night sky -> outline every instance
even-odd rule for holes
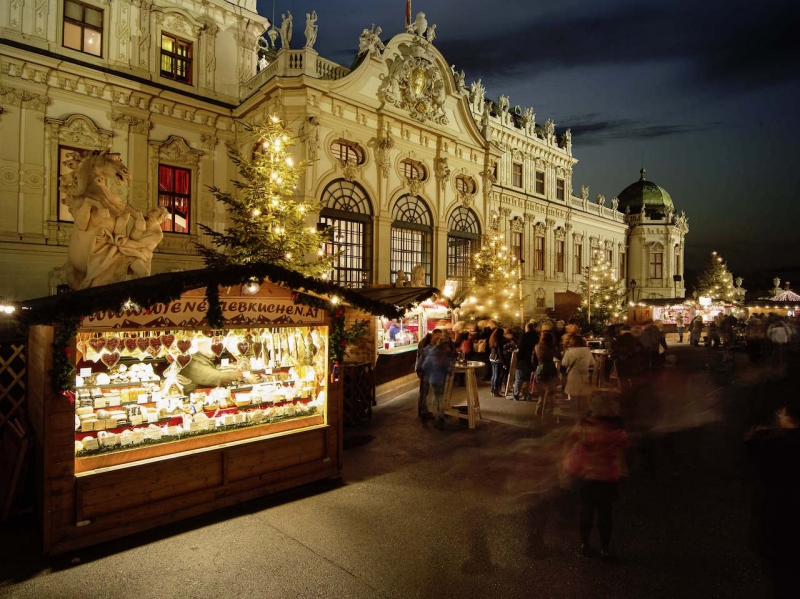
[[[610,199],[637,179],[643,162],[649,178],[670,192],[677,209],[688,212],[690,229],[686,251],[687,269],[699,269],[706,254],[715,249],[725,257],[735,275],[770,270],[797,271],[800,266],[797,235],[800,167],[797,163],[800,134],[800,44],[797,40],[800,11],[798,0],[768,0],[756,3],[739,0],[607,0],[413,0],[412,15],[423,10],[429,22],[437,24],[435,44],[449,62],[466,71],[466,84],[481,77],[489,99],[496,100],[500,92],[510,95],[510,105],[533,106],[538,124],[552,117],[560,134],[569,126],[573,134],[573,153],[579,160],[573,175],[573,190],[588,184],[592,199],[600,192]],[[359,33],[373,23],[382,27],[385,42],[404,28],[405,0],[327,0],[315,2],[276,0],[275,13],[279,25],[281,11],[289,8],[295,19],[292,47],[302,47],[305,13],[316,9],[320,21],[317,48],[321,55],[349,67],[355,55]],[[258,0],[259,13],[271,18],[272,0]]]

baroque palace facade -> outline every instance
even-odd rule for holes
[[[279,32],[285,47],[263,42],[269,22],[257,14],[255,0],[10,0],[0,16],[0,294],[11,300],[51,294],[62,281],[72,217],[59,200],[59,176],[67,172],[68,153],[104,149],[119,153],[131,176],[130,185],[113,188],[141,212],[161,204],[171,213],[153,263],[153,272],[203,267],[193,245],[203,241],[198,222],[222,230],[227,217],[206,186],[231,190],[237,169],[227,157],[228,144],[252,153],[253,143],[241,125],[276,113],[298,134],[297,158],[311,161],[299,192],[322,200],[325,207],[318,220],[334,227],[334,244],[346,250],[331,277],[350,286],[393,283],[398,273],[423,265],[427,284],[442,286],[446,280],[467,284],[470,258],[486,233],[496,226],[522,264],[526,311],[553,306],[555,292],[577,290],[593,251],[602,251],[625,281],[638,279],[638,297],[683,295],[683,282],[674,284],[673,275],[682,275],[686,218],[642,179],[606,204],[602,195],[590,202],[587,188],[574,195],[571,132],[557,133],[551,120],[538,124],[533,110],[510,106],[507,96],[489,102],[480,81],[466,84],[434,46],[435,28],[428,27],[423,15],[384,45],[379,30],[364,30],[354,67],[346,68],[320,57],[313,48],[317,24],[309,23],[305,48],[292,49],[290,26],[285,21]]]

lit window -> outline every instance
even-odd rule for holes
[[[512,185],[516,187],[523,187],[523,167],[521,163],[514,162],[512,165]]]
[[[536,236],[535,239],[534,268],[538,271],[544,271],[544,262],[545,240],[544,236]]]
[[[423,201],[416,196],[408,194],[401,197],[396,203],[392,213],[393,219],[391,230],[390,263],[391,275],[391,282],[394,283],[398,272],[402,270],[409,278],[414,268],[419,265],[424,268],[426,275],[426,284],[430,286],[432,278],[431,268],[432,260],[432,217],[430,211]]]
[[[582,243],[575,242],[574,246],[573,259],[573,273],[577,275],[577,274],[581,274],[582,268]]]
[[[165,207],[169,217],[160,224],[164,231],[179,233],[189,233],[189,225],[191,194],[191,170],[163,165],[159,165],[159,204]]]
[[[471,277],[472,256],[477,252],[480,246],[480,225],[476,214],[471,210],[462,206],[455,209],[448,220],[447,253],[447,279],[453,279],[459,281],[459,289],[465,289],[469,282]]]
[[[63,33],[63,46],[100,57],[102,56],[103,21],[103,11],[88,5],[72,0],[66,0],[64,4]]]
[[[344,163],[354,161],[358,164],[363,164],[364,160],[364,153],[358,144],[344,140],[336,140],[331,146],[331,151],[334,159]]]
[[[542,171],[536,171],[535,180],[535,191],[537,194],[544,195],[545,193],[545,173]]]
[[[556,272],[563,273],[565,265],[564,266],[565,252],[565,241],[561,240],[556,240]]]
[[[404,160],[402,163],[402,169],[403,177],[410,179],[416,179],[423,181],[427,179],[427,171],[422,163],[411,160]]]
[[[561,201],[565,201],[565,180],[562,178],[557,178],[556,183],[556,199]],[[542,181],[542,186],[544,185],[544,181]]]
[[[331,238],[324,248],[327,255],[338,254],[335,260],[330,278],[332,282],[348,287],[359,288],[372,282],[371,272],[372,228],[372,211],[371,204],[364,189],[356,183],[341,179],[332,182],[323,191],[322,202],[325,207],[320,214],[320,222],[330,228]]]
[[[649,271],[649,275],[651,279],[662,279],[663,263],[663,252],[650,252]]]
[[[161,76],[167,78],[183,83],[192,84],[192,43],[168,35],[162,34],[161,53]]]
[[[611,249],[606,249],[606,261],[610,263],[612,263],[613,259],[613,250]]]

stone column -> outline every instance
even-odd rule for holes
[[[392,221],[391,216],[382,215],[374,219],[374,240],[386,240],[386,244],[381,246],[381,251],[378,249],[377,244],[372,245],[375,249],[373,256],[374,275],[373,279],[375,284],[389,284],[391,281],[390,258],[391,252],[391,225]],[[409,277],[411,273],[406,273]]]
[[[555,238],[554,234],[555,220],[547,218],[546,222],[545,249],[545,280],[553,280],[555,267],[554,263],[555,249]]]

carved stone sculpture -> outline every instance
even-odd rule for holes
[[[391,125],[387,121],[384,135],[377,139],[371,141],[369,145],[373,146],[377,165],[380,169],[383,177],[388,178],[391,166],[391,162],[389,152],[394,146],[394,140],[391,135]]]
[[[530,135],[535,131],[535,119],[536,115],[531,107],[527,107],[523,112],[522,121],[525,128],[527,134]]]
[[[673,215],[674,211],[672,207],[668,207],[665,212],[665,219],[667,224],[671,224],[673,219]]]
[[[293,30],[293,18],[290,11],[287,10],[287,13],[281,15],[282,21],[279,31],[282,49],[289,49]]]
[[[373,23],[371,29],[364,29],[359,38],[359,54],[367,52],[371,56],[378,56],[386,49],[380,38],[382,31],[381,27],[376,28]]]
[[[599,206],[602,207],[604,206],[606,199],[604,195],[600,194],[599,193],[596,197],[596,201]]]
[[[405,287],[408,281],[408,278],[405,272],[401,269],[396,272],[395,287]]]
[[[410,285],[412,287],[425,287],[426,273],[424,267],[421,265],[417,265],[412,269]]]
[[[418,12],[414,22],[410,24],[407,28],[407,33],[415,34],[419,36],[423,36],[426,32],[428,28],[428,23],[424,12]]]
[[[448,165],[448,158],[446,157],[435,159],[435,175],[441,186],[443,193],[444,191],[449,180],[451,175],[451,171]]]
[[[618,197],[614,197],[611,201],[611,206],[612,210],[617,211],[619,203],[619,201]]]
[[[312,116],[307,119],[303,126],[303,131],[300,133],[305,135],[307,160],[312,161],[317,160],[320,145],[319,132],[320,125],[318,117]]]
[[[265,56],[264,57],[263,55],[259,57],[257,65],[258,67],[257,71],[258,70],[259,72],[267,68],[269,64]]]
[[[474,110],[477,112],[482,113],[484,109],[484,105],[485,87],[482,85],[481,78],[476,81],[471,83],[470,86],[469,98]]]
[[[315,10],[310,13],[306,13],[306,21],[305,34],[306,42],[304,48],[307,49],[312,49],[316,41],[318,30],[317,20],[319,19]]]
[[[568,128],[565,132],[564,137],[564,147],[567,153],[571,155],[572,142],[571,129]]]
[[[588,200],[589,194],[589,187],[585,186],[581,186],[581,199],[584,200]]]
[[[76,222],[69,242],[65,278],[72,289],[83,289],[125,280],[129,275],[148,276],[154,250],[163,237],[160,224],[168,214],[163,207],[159,207],[145,217],[119,198],[105,183],[110,178],[118,184],[128,184],[131,179],[129,171],[120,159],[120,155],[103,150],[90,152],[84,156],[72,152],[64,163],[72,171],[59,179],[65,202]],[[131,215],[136,222],[129,234],[128,226]]]
[[[555,132],[555,128],[556,124],[552,119],[548,119],[545,123],[545,133],[547,138],[550,139],[554,136]]]
[[[436,31],[436,24],[431,24],[426,30],[424,36],[427,41],[432,44],[435,39],[436,35],[435,29]]]
[[[456,92],[461,93],[465,88],[465,73],[463,69],[458,73],[455,69],[455,65],[451,66],[454,78]]]

